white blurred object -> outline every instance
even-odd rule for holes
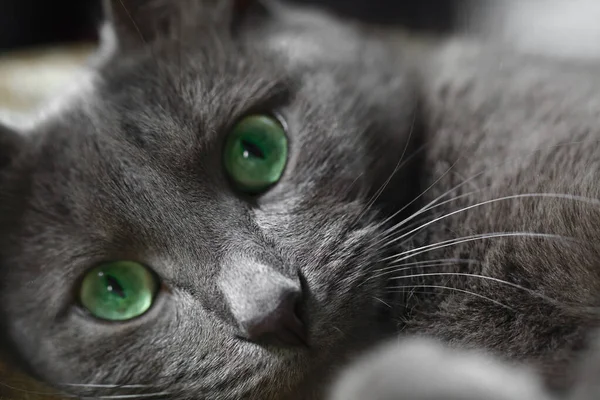
[[[543,391],[540,379],[527,369],[506,364],[484,353],[454,350],[434,341],[418,338],[409,338],[385,345],[361,359],[344,373],[333,389],[329,400],[522,400],[552,400],[551,396]]]
[[[4,123],[17,126],[28,127],[41,119],[58,111],[71,101],[77,101],[85,91],[90,89],[93,76],[87,68],[86,64],[94,50],[94,46],[90,44],[28,50],[5,54],[0,59],[0,120]]]
[[[473,0],[472,5],[475,11],[465,13],[467,18],[465,30],[483,34],[501,42],[528,52],[573,58],[590,59],[600,58],[600,0],[496,0],[489,3]]]

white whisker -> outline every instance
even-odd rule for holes
[[[144,388],[153,387],[150,385],[138,385],[116,384],[80,384],[66,383],[61,385],[66,386],[72,387],[93,388],[124,388],[131,389],[140,388]]]
[[[469,192],[437,204],[438,200],[442,198],[445,194],[442,195],[404,220],[385,230],[378,234],[377,237],[383,236],[381,239],[371,245],[373,247],[378,245],[382,242],[393,236],[399,228],[403,228],[406,231],[432,217],[427,215],[417,220],[410,224],[405,225],[416,217],[426,212],[440,207],[447,204],[472,195],[477,192]],[[388,218],[381,224],[384,224],[390,219]],[[388,246],[386,242],[381,248]]]
[[[365,213],[367,213],[373,205],[381,195],[389,184],[393,178],[398,172],[412,157],[412,154],[404,163],[403,161],[407,151],[410,144],[413,133],[416,120],[417,110],[413,114],[413,118],[409,133],[404,149],[398,162],[394,169],[387,179],[375,193],[371,200],[368,201],[366,205],[364,210],[358,215],[357,221],[361,220]]]
[[[25,389],[12,386],[2,382],[0,382],[0,387],[3,387],[10,390],[10,391],[39,396],[59,396],[71,398],[75,398],[77,396],[67,395],[63,394],[57,391],[49,392],[32,391],[30,390]]]
[[[383,304],[387,307],[391,309],[393,308],[392,306],[383,300],[378,297],[371,297],[375,300]]]
[[[168,392],[157,392],[159,393],[141,394],[112,395],[102,396],[86,397],[82,397],[82,399],[88,399],[100,400],[107,399],[105,400],[114,399],[114,400],[121,399],[140,399],[138,400],[160,397],[165,397],[171,394]]]
[[[403,226],[408,222],[412,220],[423,213],[431,209],[440,200],[461,186],[464,182],[460,184],[441,195],[405,219],[387,230],[387,232],[391,232],[396,229]],[[445,176],[445,174],[449,172],[452,166],[447,171],[423,192],[411,202],[400,209],[382,221],[382,225],[387,223],[397,216],[428,191]],[[453,201],[463,196],[458,196],[454,198],[447,201],[449,202]],[[469,196],[477,191],[466,194]],[[445,204],[446,202],[440,204]]]
[[[480,261],[471,259],[449,258],[448,259],[426,260],[414,262],[407,263],[395,264],[385,267],[374,270],[373,272],[376,273],[398,268],[402,269],[396,271],[401,271],[425,266],[434,265],[446,264],[451,265],[458,263],[480,263]],[[405,268],[401,268],[402,267],[407,267]]]
[[[403,225],[417,216],[431,209],[438,201],[447,196],[461,187],[472,182],[473,180],[494,168],[501,166],[509,162],[534,155],[542,150],[558,148],[574,145],[579,145],[587,143],[589,141],[574,141],[571,142],[548,146],[542,146],[528,154],[503,161],[497,165],[485,169],[464,180],[438,197],[404,220],[395,225],[395,226],[390,229],[393,230],[403,226]],[[433,183],[426,191],[427,191],[443,178],[463,156],[461,155],[458,160]],[[384,220],[383,224],[388,222],[402,212],[409,205],[407,205]],[[457,197],[441,204],[444,204],[458,198],[465,197],[482,190],[480,189]],[[423,194],[422,192],[417,198],[421,197]],[[588,200],[596,200],[594,199],[585,199]],[[411,203],[414,202],[415,198]]]
[[[439,217],[435,218],[419,227],[401,235],[388,243],[387,245],[395,243],[435,223],[455,215],[480,207],[499,202],[511,200],[529,198],[547,198],[577,201],[596,206],[600,206],[600,201],[595,199],[572,195],[564,194],[542,193],[531,193],[529,194],[525,194],[506,196],[482,202],[451,212]]]
[[[382,242],[395,238],[395,235],[401,234],[422,224],[430,220],[432,217],[430,214],[418,219],[407,225],[402,227],[404,231],[395,232],[396,227],[393,227],[380,232],[374,238],[381,238],[368,246],[368,250],[376,247],[379,249],[384,249],[386,246],[386,244],[382,244]]]
[[[421,254],[447,247],[460,244],[479,240],[483,240],[497,238],[518,237],[539,238],[563,240],[570,240],[575,241],[575,239],[559,235],[541,233],[519,232],[500,232],[496,233],[482,234],[463,237],[440,242],[424,246],[403,252],[397,255],[384,258],[379,261],[388,261],[393,260],[398,261],[402,261]]]
[[[409,286],[400,286],[392,288],[398,291],[405,292],[404,289],[422,288],[425,289],[435,289],[450,290],[471,295],[491,302],[497,305],[515,312],[513,308],[493,299],[483,295],[466,290],[444,286],[432,285],[411,285]]]
[[[424,277],[441,277],[445,276],[468,277],[477,278],[507,285],[517,289],[522,290],[529,292],[533,292],[532,290],[528,289],[516,284],[500,279],[488,276],[475,274],[463,273],[443,272],[438,273],[424,273],[409,275],[404,275],[396,278],[397,280],[410,279]],[[395,287],[389,287],[392,289]]]
[[[441,260],[423,261],[390,265],[390,266],[374,270],[374,275],[370,276],[364,281],[358,285],[359,287],[373,279],[376,279],[384,276],[418,268],[424,269],[428,268],[448,266],[456,265],[458,263],[480,264],[480,261],[468,259],[443,259]]]
[[[425,273],[409,275],[405,275],[397,277],[396,280],[400,281],[405,279],[409,279],[433,277],[443,277],[445,276],[450,277],[454,276],[456,277],[475,278],[496,283],[502,284],[527,293],[533,297],[536,297],[549,303],[555,305],[561,305],[561,303],[555,299],[549,297],[530,289],[523,287],[523,286],[500,279],[488,276],[476,274],[447,272],[441,272],[437,273]],[[398,287],[393,286],[388,289],[397,289]]]

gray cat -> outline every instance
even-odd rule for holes
[[[23,133],[5,126],[0,132],[0,341],[3,353],[30,374],[73,396],[99,398],[240,399],[321,399],[327,396],[409,399],[469,399],[500,387],[494,382],[469,385],[461,366],[482,365],[469,351],[482,351],[500,359],[488,368],[524,387],[520,393],[547,396],[536,378],[527,379],[513,363],[533,369],[557,393],[574,387],[577,362],[598,322],[600,271],[597,267],[600,207],[597,179],[600,100],[600,77],[594,65],[578,65],[519,55],[462,41],[439,45],[368,31],[313,11],[267,2],[208,0],[106,1],[111,22],[106,35],[113,38],[95,63],[93,83],[70,102]],[[413,342],[371,355],[348,374],[366,379],[331,387],[341,368],[378,344],[399,334],[429,337],[466,353],[448,351],[433,342]],[[427,386],[402,374],[408,361],[416,370],[449,380],[447,390],[426,392]]]

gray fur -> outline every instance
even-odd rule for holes
[[[422,250],[397,258],[398,264],[430,262],[426,265],[393,270],[388,275],[396,281],[389,285],[405,298],[407,309],[400,312],[398,326],[403,335],[415,335],[438,339],[452,350],[427,342],[393,344],[366,358],[344,376],[333,399],[359,397],[366,389],[372,399],[462,399],[481,398],[532,399],[561,398],[596,399],[600,393],[596,387],[598,355],[588,340],[599,321],[600,279],[598,256],[599,188],[598,184],[599,152],[600,81],[596,64],[570,62],[520,55],[499,48],[489,49],[463,40],[444,43],[423,59],[426,71],[421,88],[426,125],[424,133],[428,145],[424,168],[427,186],[422,203],[440,205],[426,212],[424,227],[407,230],[403,237]],[[485,350],[480,361],[457,349]],[[532,368],[536,375],[529,378],[518,368],[511,367],[516,363]],[[490,381],[465,379],[472,372],[487,376]],[[446,242],[456,238],[468,238],[455,244]],[[431,260],[463,260],[437,264]],[[542,378],[546,392],[536,383]],[[489,239],[476,235],[494,233]]]
[[[79,101],[20,136],[1,131],[3,168],[0,177],[0,318],[3,349],[38,377],[72,394],[95,396],[139,394],[141,389],[70,386],[65,384],[150,385],[142,390],[175,399],[322,399],[341,364],[394,333],[428,335],[455,347],[484,349],[501,358],[526,364],[559,389],[570,387],[574,362],[598,320],[600,295],[598,190],[600,78],[593,67],[518,55],[463,42],[413,51],[396,40],[390,43],[330,17],[269,2],[240,14],[229,1],[155,1],[139,7],[140,1],[128,0],[112,14],[117,36],[98,65],[94,87]],[[278,112],[287,122],[292,150],[282,182],[260,198],[246,198],[233,191],[221,169],[220,151],[225,135],[235,120],[254,110]],[[167,287],[148,315],[124,324],[102,324],[81,313],[73,299],[77,282],[88,268],[107,259],[133,259],[152,265]],[[250,281],[265,291],[278,284],[304,287],[303,311],[309,330],[308,349],[265,347],[239,339],[246,311],[262,307],[260,289],[238,290]],[[560,193],[594,200],[536,197],[498,201],[444,218],[400,239],[405,225],[386,240],[387,229],[444,194],[451,200],[421,214],[431,219],[491,199],[524,193]],[[468,235],[516,231],[565,237],[510,237],[476,240],[404,257],[402,251]],[[436,267],[380,271],[393,265],[393,254],[406,262],[465,259]],[[256,279],[245,268],[274,273],[267,279]],[[484,275],[495,280],[463,275],[430,275],[439,272]],[[399,161],[413,160],[396,171]]]
[[[89,395],[132,394],[126,389],[67,387],[65,383],[151,385],[146,392],[169,392],[172,398],[249,399],[280,398],[305,389],[318,394],[321,380],[350,353],[392,328],[384,305],[378,299],[384,295],[385,281],[364,282],[381,252],[373,245],[382,229],[382,204],[404,204],[413,190],[410,177],[402,171],[393,182],[394,192],[385,192],[369,210],[367,204],[394,169],[407,143],[413,120],[411,81],[391,68],[373,68],[382,62],[361,56],[366,51],[382,60],[386,53],[363,42],[348,28],[318,24],[305,26],[308,16],[279,7],[255,11],[229,26],[230,15],[222,14],[226,21],[205,19],[210,1],[165,2],[161,12],[133,13],[136,29],[123,13],[114,13],[120,34],[109,58],[99,65],[94,90],[53,118],[25,133],[30,142],[17,151],[5,151],[13,163],[1,173],[1,286],[3,319],[10,351],[40,378],[70,392]],[[220,152],[226,133],[236,119],[256,110],[276,111],[287,121],[292,151],[283,181],[262,197],[247,199],[234,191],[222,172]],[[125,324],[102,324],[81,313],[74,301],[77,282],[86,270],[100,261],[135,258],[153,267],[167,287],[149,314]],[[310,349],[265,348],[239,339],[243,316],[238,306],[259,307],[260,286],[244,292],[231,293],[247,282],[252,265],[267,265],[279,279],[253,280],[266,291],[272,283],[306,284],[304,310],[309,328]],[[277,37],[290,37],[290,31],[311,43],[321,37],[319,49],[292,57],[277,45]],[[350,46],[338,49],[339,30],[347,30]],[[145,33],[160,20],[164,34],[155,38]],[[199,23],[179,25],[182,14]]]

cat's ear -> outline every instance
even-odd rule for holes
[[[177,6],[181,3],[189,3],[189,1],[164,1],[142,0],[104,0],[104,11],[106,19],[110,24],[115,36],[118,48],[125,49],[135,48],[147,43],[152,42],[158,37],[162,36],[169,33],[175,24],[174,20],[177,16]]]
[[[12,161],[22,150],[24,148],[25,140],[23,136],[14,130],[5,125],[0,122],[0,170],[10,165]]]
[[[106,17],[110,23],[116,37],[118,47],[123,48],[137,47],[153,42],[158,38],[175,37],[190,29],[207,27],[228,29],[233,28],[240,18],[256,8],[262,8],[264,0],[104,0],[104,8]]]

